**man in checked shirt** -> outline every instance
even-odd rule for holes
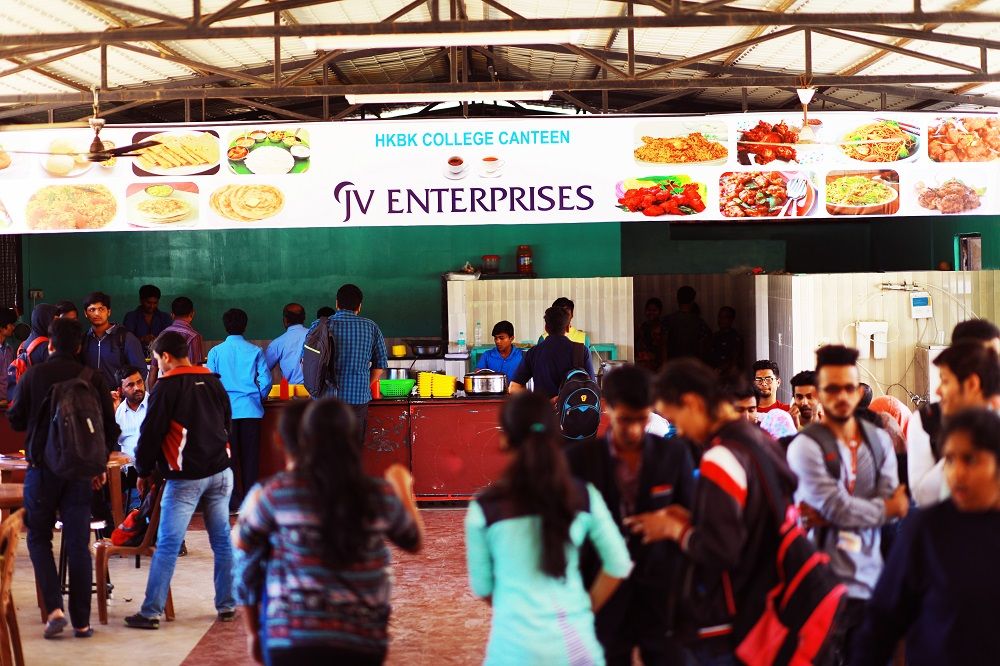
[[[360,316],[363,297],[361,289],[352,283],[341,286],[336,295],[336,311],[327,321],[333,340],[333,380],[324,396],[335,396],[352,407],[359,422],[362,442],[366,431],[368,404],[372,400],[371,385],[379,380],[388,364],[384,337],[377,324],[371,320]]]

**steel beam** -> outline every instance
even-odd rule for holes
[[[87,0],[89,4],[128,12],[155,19],[163,23],[167,23],[182,26],[187,26],[191,25],[190,19],[155,11],[139,5],[127,4],[113,0]]]
[[[923,60],[937,64],[972,72],[981,71],[978,66],[969,65],[904,48],[896,45],[883,43],[859,37],[838,31],[819,28],[813,30],[817,33],[837,39],[843,40],[898,54]]]

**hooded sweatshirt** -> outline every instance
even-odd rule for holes
[[[22,345],[25,350],[39,337],[48,337],[49,326],[56,316],[58,310],[56,306],[44,302],[35,306],[31,315],[31,332]],[[49,357],[48,344],[42,343],[37,346],[29,356],[29,366],[33,366],[43,362]],[[7,375],[7,396],[12,395],[16,381],[12,372],[9,372],[8,368],[3,368]]]

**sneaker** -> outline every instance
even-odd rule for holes
[[[139,613],[133,615],[125,617],[124,620],[127,627],[134,628],[153,630],[159,629],[159,618],[147,618]]]
[[[68,623],[68,621],[64,615],[50,620],[46,624],[43,633],[44,639],[51,639],[63,632]]]
[[[235,620],[236,614],[236,610],[230,610],[226,611],[219,611],[218,616],[219,621],[224,622],[231,622]]]

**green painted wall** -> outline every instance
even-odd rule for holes
[[[290,300],[301,301],[311,315],[320,305],[333,305],[336,288],[350,280],[365,290],[364,313],[379,322],[387,336],[440,336],[442,303],[441,273],[460,267],[466,260],[478,265],[482,254],[500,254],[502,271],[513,271],[517,244],[531,244],[537,272],[543,277],[615,276],[622,274],[619,224],[615,223],[579,225],[498,225],[463,227],[250,230],[246,231],[67,234],[25,236],[23,244],[25,289],[43,289],[47,303],[66,298],[79,303],[88,291],[100,289],[112,295],[115,320],[137,305],[137,288],[148,281],[162,288],[165,310],[175,295],[190,295],[196,305],[196,326],[208,339],[224,338],[220,315],[230,306],[247,310],[250,320],[247,336],[253,338],[270,338],[280,329],[281,307]]]

